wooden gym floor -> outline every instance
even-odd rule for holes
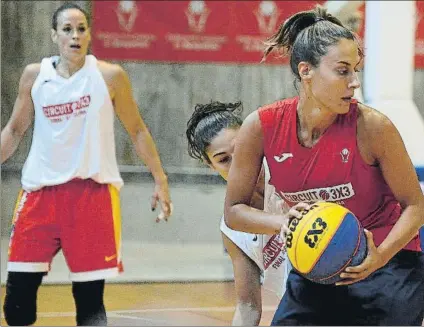
[[[234,282],[209,282],[207,283],[155,283],[107,284],[105,291],[105,303],[108,314],[108,324],[119,326],[224,326],[231,325],[235,302]],[[35,326],[75,326],[75,310],[71,290],[71,284],[67,285],[42,285],[39,290],[38,299],[38,318]],[[263,316],[260,324],[269,326],[278,301],[272,294],[264,293],[263,298],[264,303]],[[4,287],[2,287],[2,307],[4,299]],[[1,318],[1,326],[5,326],[6,322]]]

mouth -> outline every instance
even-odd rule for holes
[[[77,49],[77,50],[81,49],[81,46],[77,44],[74,44],[69,46],[71,47],[69,48],[73,49]]]
[[[341,99],[345,102],[350,103],[352,99],[352,96],[348,96],[350,97],[342,97]]]

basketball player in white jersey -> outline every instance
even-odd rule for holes
[[[121,269],[119,189],[123,186],[116,159],[113,124],[115,112],[126,129],[140,158],[150,169],[155,181],[152,211],[160,200],[162,210],[158,218],[167,219],[171,214],[172,206],[169,193],[167,178],[162,167],[154,142],[140,115],[132,93],[128,75],[120,66],[96,60],[95,56],[87,55],[90,38],[88,15],[78,6],[68,3],[58,8],[53,17],[52,39],[58,46],[60,55],[42,60],[41,64],[30,64],[25,68],[20,81],[18,96],[10,119],[1,133],[1,163],[5,161],[14,153],[27,129],[34,121],[34,128],[31,148],[22,173],[22,189],[15,209],[9,250],[8,273],[4,306],[4,315],[8,325],[30,325],[36,321],[36,296],[43,277],[49,270],[52,259],[61,248],[69,268],[76,308],[76,320],[78,325],[106,325],[107,321],[103,302],[104,282],[105,278],[116,276]]]
[[[222,234],[224,245],[231,258],[233,265],[237,302],[232,325],[258,325],[261,319],[262,305],[261,282],[264,289],[272,291],[280,299],[285,291],[285,279],[288,274],[289,264],[283,246],[283,238],[279,235],[262,235],[252,234],[236,231],[227,227],[223,219],[221,219],[220,228]],[[214,102],[204,105],[197,105],[187,125],[186,133],[189,145],[189,154],[194,158],[202,161],[226,179],[231,165],[231,160],[234,149],[234,142],[242,121],[239,116],[241,109],[241,103],[227,103]],[[269,178],[269,173],[266,162],[264,162],[263,173],[258,181],[255,193],[252,199],[252,203],[255,207],[276,213],[283,213],[287,208],[282,200],[274,192],[273,186],[268,184]]]

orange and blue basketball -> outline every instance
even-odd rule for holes
[[[367,254],[367,245],[365,233],[359,221],[354,214],[344,207],[334,203],[324,202],[320,202],[312,205],[309,209],[302,211],[302,215],[301,219],[293,218],[289,225],[289,232],[286,239],[287,253],[293,268],[306,278],[312,281],[323,284],[333,284],[341,279],[339,277],[346,267],[359,265],[365,258]]]

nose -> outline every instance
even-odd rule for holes
[[[75,29],[72,34],[72,39],[75,39],[73,40],[78,39],[78,31]]]
[[[358,76],[357,72],[355,72],[352,74],[352,78],[349,84],[349,88],[351,88],[355,89],[359,88],[361,84],[359,79]]]

